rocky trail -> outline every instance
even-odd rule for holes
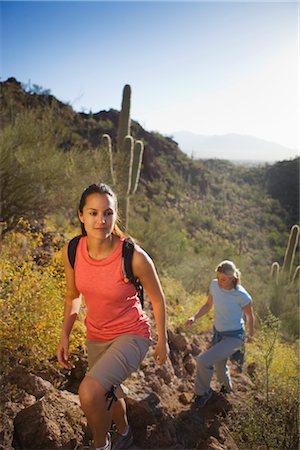
[[[128,414],[134,436],[134,444],[130,450],[159,449],[173,450],[194,449],[235,450],[239,449],[224,422],[226,414],[244,400],[247,393],[253,386],[251,379],[246,375],[241,373],[231,364],[231,370],[234,392],[226,397],[219,392],[219,387],[214,379],[212,386],[214,390],[212,398],[204,408],[198,411],[190,407],[193,394],[193,384],[196,365],[194,357],[207,348],[211,337],[210,333],[196,335],[189,339],[183,334],[169,332],[170,358],[163,367],[156,366],[150,352],[137,372],[133,373],[126,383],[129,390],[127,401]],[[10,372],[2,376],[0,403],[1,408],[0,435],[0,449],[5,450],[33,449],[40,450],[56,449],[67,450],[82,450],[88,447],[91,436],[84,416],[81,410],[77,390],[86,370],[86,358],[81,358],[69,374],[57,371],[32,374],[23,366],[12,367]]]

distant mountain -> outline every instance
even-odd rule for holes
[[[267,141],[254,137],[245,135],[233,134],[206,136],[184,131],[180,131],[172,133],[174,140],[178,143],[180,148],[187,154],[197,159],[207,159],[212,158],[225,159],[233,161],[250,162],[274,162],[280,160],[293,158],[297,156],[297,151],[272,142]]]

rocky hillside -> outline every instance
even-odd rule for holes
[[[213,382],[214,393],[212,398],[202,410],[198,411],[191,407],[195,369],[195,357],[207,348],[211,334],[196,335],[189,339],[184,335],[169,331],[170,351],[170,360],[162,367],[156,366],[150,353],[143,362],[140,369],[132,374],[126,384],[129,389],[127,403],[129,419],[133,429],[134,439],[132,450],[153,449],[187,449],[192,448],[221,450],[226,449],[237,450],[238,446],[234,441],[230,431],[225,423],[226,415],[239,407],[239,403],[244,401],[253,389],[253,383],[247,375],[241,374],[237,368],[231,365],[233,378],[234,392],[226,397],[220,393],[216,381]],[[83,356],[77,362],[70,374],[63,370],[32,374],[23,366],[15,367],[1,379],[1,405],[0,448],[7,450],[18,449],[87,449],[91,437],[85,418],[79,406],[78,387],[86,369],[87,361]]]
[[[290,227],[298,218],[299,159],[262,167],[235,166],[226,160],[190,160],[172,139],[145,130],[136,122],[132,122],[132,135],[145,143],[141,180],[130,209],[130,232],[154,260],[166,295],[169,319],[170,361],[163,368],[155,367],[150,354],[128,382],[130,392],[127,403],[135,439],[135,449],[244,449],[269,448],[292,449],[297,447],[299,398],[297,379],[298,369],[296,341],[299,335],[299,297],[296,285],[271,281],[269,275],[272,262],[277,260],[282,267]],[[56,369],[55,349],[60,336],[65,282],[60,253],[60,247],[76,233],[76,205],[83,188],[100,179],[101,159],[100,137],[104,133],[109,133],[114,143],[119,115],[115,109],[94,114],[78,114],[46,92],[26,92],[14,78],[1,83],[0,138],[0,224],[4,230],[1,239],[0,281],[1,285],[0,314],[2,320],[0,329],[1,381],[0,449],[79,450],[88,444],[90,436],[78,402],[77,389],[86,369],[83,323],[79,321],[72,354],[77,354],[79,359],[71,373]],[[244,285],[253,297],[258,320],[258,337],[252,348],[252,359],[247,365],[248,375],[239,373],[232,365],[234,392],[225,399],[214,380],[215,394],[202,412],[191,410],[196,355],[204,351],[210,338],[211,318],[207,316],[192,331],[199,334],[188,338],[183,333],[185,320],[202,302],[217,263],[224,259],[234,259],[242,271]],[[246,343],[247,355],[251,355],[251,344]],[[292,265],[298,265],[297,252]]]
[[[131,132],[134,138],[143,139],[145,146],[140,183],[130,211],[132,227],[130,231],[143,243],[146,235],[140,232],[149,221],[160,214],[163,208],[170,223],[174,223],[174,229],[182,231],[182,242],[189,240],[189,244],[197,253],[210,252],[212,244],[221,249],[220,253],[246,253],[270,264],[274,259],[283,258],[283,251],[290,227],[299,219],[299,159],[261,167],[251,167],[235,166],[229,162],[215,159],[205,160],[193,160],[183,153],[173,139],[143,129],[138,122],[132,121]],[[103,133],[108,133],[115,144],[119,113],[113,109],[94,114],[76,113],[70,106],[60,102],[48,93],[25,92],[20,82],[11,78],[1,84],[0,99],[1,103],[0,122],[3,131],[10,124],[16,124],[15,133],[19,133],[18,117],[25,112],[29,117],[35,139],[28,137],[25,130],[21,130],[28,142],[27,147],[23,148],[19,137],[13,136],[13,144],[7,144],[11,137],[4,134],[4,141],[8,147],[16,149],[21,153],[6,174],[5,159],[2,177],[4,183],[0,187],[3,192],[8,189],[7,180],[14,179],[14,185],[22,186],[33,191],[25,196],[32,199],[26,211],[25,200],[19,201],[20,205],[11,212],[1,213],[6,221],[18,211],[24,217],[33,217],[42,220],[46,213],[62,213],[69,218],[74,217],[74,205],[82,189],[80,183],[73,180],[81,180],[85,187],[94,176],[89,174],[88,160],[92,157],[90,151],[100,150],[100,138]],[[58,157],[51,159],[51,154],[45,155],[31,174],[29,165],[24,168],[20,162],[33,157],[24,155],[31,148],[38,152],[41,146],[33,140],[40,137],[40,117],[47,117],[42,125],[51,127],[43,139],[48,139],[44,151],[50,153],[55,145],[67,159],[67,154],[76,148],[81,156],[77,159],[84,158],[85,153],[89,155],[84,164],[78,162],[79,170],[70,178],[68,166],[69,161],[57,163],[57,167],[49,167]],[[11,203],[18,200],[13,185],[10,198],[0,209],[4,209]],[[51,205],[58,189],[64,196],[59,205]],[[35,197],[42,190],[50,197],[36,204]],[[43,164],[50,170],[47,178],[47,170],[38,171]],[[68,176],[68,196],[64,185]],[[25,182],[31,178],[31,185]],[[24,173],[24,181],[19,179]],[[263,253],[258,258],[257,252]]]

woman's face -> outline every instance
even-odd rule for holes
[[[220,272],[218,272],[217,275],[218,284],[220,288],[227,290],[233,289],[234,287],[234,277],[229,275],[224,274]]]
[[[82,213],[79,211],[79,219],[84,225],[87,235],[87,236],[99,239],[104,239],[110,236],[114,227],[115,222],[117,218],[117,213],[114,200],[110,195],[106,194],[93,193],[87,196],[85,205],[84,205]]]

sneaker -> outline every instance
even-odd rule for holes
[[[107,440],[105,448],[104,446],[105,450],[111,450],[112,448],[112,444],[111,437],[110,433],[107,433]],[[95,450],[96,447],[95,447],[94,443],[92,443],[89,448],[89,450]]]
[[[198,395],[196,395],[193,401],[193,406],[197,408],[201,408],[205,406],[208,401],[212,396],[213,391],[211,390],[213,389],[208,389],[210,390],[206,393],[200,396]]]
[[[118,437],[114,446],[114,450],[118,450],[125,449],[129,448],[132,444],[134,439],[133,436],[132,431],[130,426],[129,425],[127,434],[125,436],[123,435],[118,435]]]
[[[220,390],[220,394],[221,393],[224,395],[230,394],[232,391],[232,389],[231,388],[224,385],[222,385]]]

